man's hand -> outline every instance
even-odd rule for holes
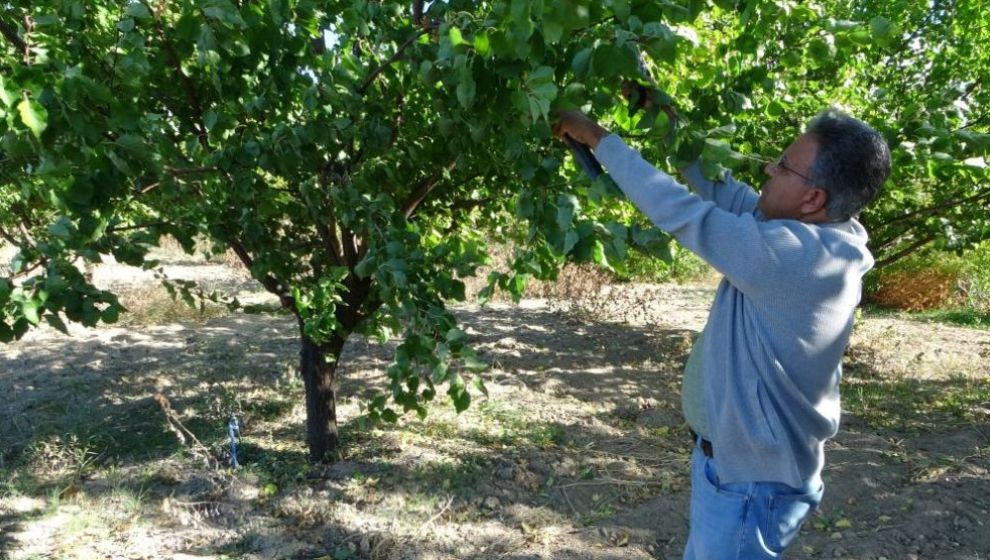
[[[566,111],[560,113],[552,129],[555,136],[562,138],[566,135],[578,142],[586,145],[595,150],[600,140],[610,134],[608,130],[602,127],[579,111]]]

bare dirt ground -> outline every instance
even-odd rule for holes
[[[71,337],[41,329],[0,352],[0,558],[31,558],[594,559],[679,558],[687,534],[688,464],[690,444],[679,410],[680,372],[712,298],[712,286],[624,286],[573,302],[534,300],[459,308],[458,315],[481,357],[490,363],[487,397],[476,393],[471,408],[459,416],[439,401],[425,421],[405,416],[398,425],[363,430],[356,419],[369,392],[387,385],[385,371],[394,345],[353,338],[342,360],[339,418],[345,443],[343,460],[326,468],[312,468],[305,459],[303,387],[294,372],[298,352],[295,325],[287,315],[234,313],[205,320],[72,331]],[[790,558],[929,559],[990,559],[990,371],[990,332],[916,321],[898,315],[866,313],[859,321],[845,364],[843,427],[828,447],[825,502],[803,530]],[[235,471],[209,464],[225,450],[225,420],[232,409],[242,420],[241,468]],[[154,394],[164,394],[182,425],[199,440],[179,442]]]

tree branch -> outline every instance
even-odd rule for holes
[[[309,213],[314,222],[316,230],[325,247],[327,256],[334,265],[342,266],[342,258],[336,236],[333,230],[327,224],[323,222],[321,213],[317,210],[312,208],[298,187],[291,184],[289,190],[298,201]],[[325,186],[325,175],[321,169],[319,181],[321,186]]]
[[[990,198],[990,189],[971,196],[954,200],[920,209],[892,218],[881,224],[885,227],[891,224],[897,223],[911,218],[933,214],[941,210],[947,210],[966,203]],[[882,242],[877,243],[877,247],[883,247],[888,245],[909,231],[911,227],[899,233],[889,237]]]
[[[356,241],[356,237],[354,233],[351,229],[345,227],[341,227],[342,246],[344,258],[344,263],[348,268],[352,269],[359,263],[359,250]]]
[[[419,26],[422,20],[424,0],[414,0],[413,5],[413,25]]]
[[[463,216],[463,212],[470,211],[476,208],[489,205],[495,201],[494,197],[488,197],[478,200],[463,200],[452,203],[448,208],[452,211],[463,211],[462,213],[453,215],[450,224],[444,231],[444,235],[451,235],[455,233],[461,224],[459,217]]]
[[[335,312],[335,316],[346,332],[351,332],[365,319],[373,314],[383,303],[377,298],[370,299],[372,292],[372,278],[358,279],[353,273],[346,278],[347,292],[343,295],[345,305],[338,306]]]
[[[911,254],[932,241],[937,237],[933,234],[930,234],[917,240],[905,248],[874,263],[874,270],[878,270],[895,262]]]
[[[358,89],[359,95],[364,95],[372,83],[382,71],[402,56],[403,51],[421,36],[429,33],[429,30],[422,30],[409,37],[389,59],[378,67],[367,77],[365,81]]]
[[[18,36],[15,28],[14,28],[7,22],[0,18],[0,32],[6,40],[16,47],[19,51],[26,51],[28,47],[25,41]]]
[[[433,189],[443,176],[445,172],[450,172],[456,165],[456,159],[446,165],[442,171],[422,181],[409,195],[402,205],[402,211],[405,218],[410,219],[418,207]]]
[[[34,28],[34,22],[30,15],[24,15],[25,35],[23,50],[24,64],[30,64],[30,50],[31,46],[28,39]]]
[[[0,237],[6,240],[10,243],[15,246],[19,245],[19,241],[15,238],[3,228],[0,228]]]
[[[278,297],[282,306],[294,313],[297,313],[294,298],[284,289],[279,281],[271,275],[267,275],[263,278],[258,279],[261,284],[271,293]],[[228,245],[252,274],[253,276],[253,259],[250,254],[243,245],[237,239],[229,239]]]
[[[174,178],[179,176],[203,173],[217,172],[221,170],[215,167],[194,167],[192,168],[166,168],[165,172],[169,174]],[[155,183],[142,187],[133,194],[134,197],[145,194],[161,186],[162,182],[157,180]]]
[[[137,224],[126,226],[119,227],[115,226],[111,226],[108,231],[111,232],[116,232],[147,228],[171,225],[175,225],[170,222],[161,221],[159,222],[155,222],[143,224]]]

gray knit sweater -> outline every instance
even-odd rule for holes
[[[614,134],[601,140],[594,152],[623,192],[650,220],[725,275],[714,298],[703,340],[701,366],[709,434],[718,461],[721,482],[779,481],[798,488],[819,476],[824,463],[823,442],[837,433],[840,414],[839,387],[842,357],[852,329],[854,312],[860,298],[862,276],[873,266],[873,258],[866,247],[867,233],[856,220],[818,225],[791,220],[764,220],[756,208],[758,196],[750,187],[730,178],[716,183],[706,180],[695,165],[684,173],[696,196],[665,173],[652,166]]]

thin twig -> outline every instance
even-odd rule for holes
[[[444,166],[443,170],[433,176],[426,179],[419,184],[402,204],[402,212],[406,219],[410,219],[420,205],[443,177],[444,172],[450,172],[456,165],[456,158]]]
[[[150,223],[138,224],[116,227],[118,226],[112,226],[108,229],[113,232],[117,232],[163,226],[172,225],[171,222],[160,221]]]
[[[23,47],[24,64],[30,64],[30,52],[31,46],[28,38],[33,31],[34,27],[34,23],[30,15],[24,15],[25,33],[25,38],[22,43]]]
[[[375,69],[366,79],[364,83],[358,88],[358,93],[363,96],[371,84],[383,70],[400,58],[405,49],[421,36],[429,33],[429,30],[424,30],[416,33],[407,39],[388,60]]]
[[[560,490],[565,499],[566,502],[570,508],[575,517],[580,517],[580,515],[575,507],[571,501],[567,492],[564,487],[559,487]]]
[[[6,40],[15,46],[19,51],[27,51],[27,44],[17,35],[16,30],[5,21],[0,18],[0,32]]]
[[[874,270],[878,270],[899,260],[911,254],[925,245],[933,241],[936,236],[930,234],[919,239],[900,251],[875,262],[874,266]]]
[[[610,478],[604,479],[585,481],[579,481],[558,486],[561,488],[565,488],[581,486],[594,486],[613,485],[620,486],[624,485],[629,486],[640,486],[663,485],[659,482],[625,480]]]
[[[155,393],[154,398],[159,405],[165,415],[169,427],[179,440],[182,445],[186,446],[196,455],[203,459],[208,468],[212,468],[216,462],[209,450],[191,431],[182,424],[167,398],[161,393]],[[187,444],[187,437],[192,442]]]
[[[418,534],[423,535],[426,529],[428,528],[448,510],[451,505],[453,501],[453,496],[449,496],[441,508],[439,512],[434,515],[421,525],[417,531]]]
[[[884,225],[898,222],[918,216],[936,213],[940,210],[947,210],[968,202],[972,202],[984,198],[990,198],[990,189],[970,196],[934,205],[896,216],[886,221]]]

